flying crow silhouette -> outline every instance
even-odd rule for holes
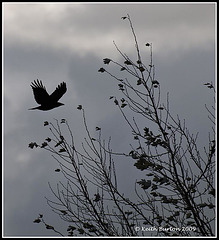
[[[28,109],[31,110],[37,109],[45,111],[50,110],[54,108],[58,107],[65,104],[58,102],[58,101],[64,94],[67,91],[66,84],[65,82],[61,83],[51,95],[48,94],[46,90],[45,85],[44,87],[41,80],[40,82],[37,78],[37,80],[31,83],[31,87],[32,87],[35,99],[38,104],[40,104],[40,106],[34,108]]]

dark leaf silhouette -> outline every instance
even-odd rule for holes
[[[122,84],[118,84],[119,88],[119,90],[124,91],[124,85]]]
[[[127,60],[123,62],[125,63],[124,64],[128,65],[132,65],[132,63],[128,60]]]
[[[140,79],[137,80],[137,85],[141,85],[142,84],[142,80]]]
[[[85,231],[81,228],[78,228],[79,235],[80,233],[81,235],[84,234]]]
[[[38,147],[38,144],[36,142],[33,142],[29,143],[28,147],[32,149],[35,147]]]
[[[61,213],[65,215],[68,213],[64,210],[60,210]]]
[[[118,104],[118,100],[116,99],[115,98],[114,102],[117,106]]]
[[[140,186],[141,184],[142,189],[148,189],[151,185],[151,181],[149,180],[146,181],[145,179],[140,179],[142,180],[137,182]]]
[[[145,71],[145,68],[141,66],[140,68],[139,66],[139,70],[142,72]]]
[[[120,71],[123,71],[127,69],[125,67],[121,67]]]
[[[50,110],[54,108],[58,107],[65,104],[58,102],[58,101],[64,94],[67,91],[66,84],[65,82],[61,83],[51,95],[48,94],[46,90],[45,85],[44,87],[41,80],[40,82],[37,78],[37,80],[31,83],[31,87],[32,87],[35,99],[38,104],[40,104],[40,106],[34,108],[28,109],[31,110],[37,109],[45,111]],[[44,125],[45,127],[45,122]]]
[[[50,225],[46,224],[44,225],[46,225],[46,229],[49,229],[54,230],[54,227]]]
[[[109,64],[111,60],[112,59],[106,58],[104,59],[103,60],[104,64]]]
[[[154,80],[153,79],[152,84],[154,84],[158,85],[160,83],[156,80]]]
[[[61,123],[65,123],[66,121],[66,119],[61,119]]]
[[[101,68],[97,71],[100,72],[102,73],[106,71],[104,68]]]
[[[38,218],[33,221],[35,223],[40,223],[42,221]]]
[[[44,122],[44,126],[46,126],[50,124],[48,123],[50,122],[46,121]]]
[[[80,110],[82,109],[82,105],[78,105],[77,109]]]
[[[67,151],[63,148],[62,147],[59,151],[59,153],[65,152]]]
[[[94,193],[95,197],[94,202],[96,202],[100,201],[101,198],[99,193],[95,194]]]
[[[128,104],[123,103],[121,106],[121,108],[123,108]]]
[[[47,146],[48,144],[45,142],[43,142],[41,146],[41,148],[43,148]]]
[[[69,225],[67,229],[67,231],[74,231],[76,228],[73,226]]]
[[[63,143],[63,140],[60,141],[54,146],[57,147]]]

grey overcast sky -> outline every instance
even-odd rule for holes
[[[139,43],[146,60],[150,57],[145,50],[145,42],[152,42],[156,75],[164,95],[169,91],[171,107],[174,113],[179,115],[187,120],[188,127],[195,132],[200,131],[200,144],[206,144],[210,125],[204,105],[212,105],[212,92],[202,84],[215,81],[215,3],[211,3],[193,3],[189,4],[169,3],[122,3],[103,4],[67,3],[3,3],[3,43],[4,57],[3,61],[4,129],[4,184],[3,207],[4,213],[3,221],[4,236],[50,236],[55,235],[40,224],[33,224],[33,220],[37,217],[39,213],[43,213],[47,222],[61,231],[65,230],[68,224],[61,221],[50,209],[47,205],[44,197],[53,197],[48,186],[48,182],[55,185],[58,180],[58,176],[54,169],[58,166],[49,153],[42,150],[28,148],[28,144],[33,141],[42,142],[50,134],[43,125],[44,121],[66,118],[70,125],[79,143],[84,137],[81,114],[76,108],[81,103],[85,109],[89,126],[92,131],[98,126],[102,127],[105,137],[112,136],[112,145],[116,151],[128,150],[130,130],[125,126],[118,111],[108,97],[117,94],[117,83],[104,74],[98,73],[98,69],[103,66],[102,59],[107,57],[120,61],[120,56],[113,44],[114,40],[122,51],[131,56],[135,55],[135,49],[128,22],[120,18],[128,13],[131,17]],[[42,80],[50,94],[60,82],[66,81],[68,90],[61,100],[65,105],[47,112],[37,111],[28,111],[29,108],[37,106],[30,85],[31,81],[38,78]],[[139,173],[132,163],[127,163],[127,169],[118,173],[125,183],[128,171],[135,177]]]

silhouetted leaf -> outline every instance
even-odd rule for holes
[[[56,147],[62,144],[63,142],[63,140],[59,141],[58,143],[56,143],[55,147]]]
[[[124,85],[122,84],[118,84],[119,88],[119,90],[124,91]]]
[[[93,195],[95,196],[94,202],[96,202],[100,201],[101,198],[99,193]]]
[[[149,173],[145,175],[149,176],[153,176],[155,174],[151,173]]]
[[[197,205],[202,208],[203,208],[209,205],[206,203],[202,203]]]
[[[47,146],[48,144],[45,142],[43,142],[41,146],[41,148],[43,148]]]
[[[126,211],[125,214],[129,216],[130,215],[134,213],[131,211]]]
[[[151,195],[155,197],[157,197],[159,195],[155,192],[150,192]]]
[[[62,170],[59,169],[55,169],[55,172],[60,172]]]
[[[97,71],[100,72],[102,73],[106,71],[104,68],[101,68]]]
[[[120,71],[123,71],[127,69],[125,67],[121,67]]]
[[[208,83],[203,84],[205,85],[209,88],[212,89],[210,88],[214,88],[212,84],[208,82]]]
[[[137,85],[138,85],[142,84],[142,80],[140,79],[137,80]]]
[[[154,167],[154,164],[149,161],[148,160],[144,158],[140,158],[134,165],[136,168],[141,170],[142,171],[150,167]]]
[[[102,129],[100,127],[96,127],[96,131],[98,131]]]
[[[73,231],[77,228],[76,227],[69,225],[67,229],[67,231]]]
[[[59,153],[65,152],[67,151],[63,148],[62,147],[59,151]]]
[[[152,84],[160,85],[158,84],[160,83],[156,80],[152,80]]]
[[[150,46],[150,43],[147,43],[144,45],[149,46]]]
[[[68,213],[64,210],[61,210],[59,211],[65,215]]]
[[[50,139],[49,137],[45,139],[46,141],[51,142],[51,137]]]
[[[125,63],[123,64],[129,65],[133,65],[131,61],[127,60],[123,62]]]
[[[42,221],[38,218],[33,221],[35,223],[40,223]]]
[[[103,60],[104,64],[109,64],[111,60],[112,59],[106,58],[104,59]]]
[[[46,126],[50,124],[48,123],[50,122],[46,121],[44,122],[44,126]]]
[[[77,109],[80,110],[82,109],[82,105],[78,105]]]
[[[123,103],[121,106],[121,108],[123,108],[128,104]]]
[[[151,187],[152,191],[159,189],[157,188],[159,187],[155,184],[152,184],[152,189]]]
[[[151,180],[147,180],[147,181],[144,179],[140,179],[142,180],[137,182],[140,186],[141,184],[141,188],[145,190],[149,188],[151,185]]]
[[[137,153],[132,150],[131,152],[130,150],[129,156],[130,154],[132,158],[135,159],[139,159],[139,157]],[[135,167],[135,164],[134,165]]]
[[[32,149],[35,147],[38,147],[38,144],[36,142],[33,142],[29,143],[28,147]]]
[[[81,228],[78,228],[79,235],[80,233],[81,235],[84,234],[85,231]]]
[[[54,230],[54,227],[50,225],[46,224],[44,225],[46,225],[46,229],[50,229]]]
[[[186,215],[186,217],[187,219],[191,217],[192,215],[191,211],[190,213],[189,211]]]
[[[215,208],[215,205],[211,203],[207,205],[209,206],[208,207],[211,209]]]
[[[141,66],[140,68],[139,66],[139,70],[142,72],[145,71],[145,68]]]
[[[123,17],[120,18],[124,20],[128,17],[125,16]]]
[[[212,194],[210,195],[215,196],[215,189],[211,189],[209,192],[209,194]]]
[[[114,102],[117,106],[118,104],[118,100],[116,99],[115,98]]]

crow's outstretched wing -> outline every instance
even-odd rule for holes
[[[64,94],[67,90],[66,83],[64,82],[59,85],[58,86],[54,92],[50,95],[50,101],[58,102],[58,101]]]
[[[37,103],[42,105],[46,104],[49,100],[49,95],[46,90],[45,85],[44,87],[41,80],[40,82],[37,78],[37,80],[31,83],[31,87],[32,87],[35,99]]]

